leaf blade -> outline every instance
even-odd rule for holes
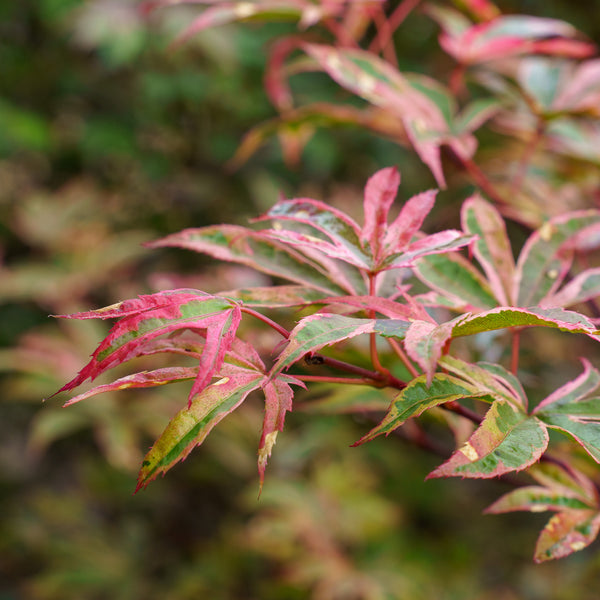
[[[246,371],[230,377],[225,377],[210,385],[193,398],[189,406],[178,412],[146,455],[139,473],[136,491],[145,487],[160,474],[164,474],[178,462],[186,458],[195,447],[201,444],[215,425],[239,406],[251,391],[259,388],[264,377],[263,373]]]

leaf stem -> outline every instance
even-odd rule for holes
[[[290,335],[289,331],[271,319],[260,313],[250,308],[241,305],[241,311],[254,317],[258,319],[272,328],[277,331],[280,335],[286,339],[288,339]]]
[[[376,385],[376,382],[370,378],[353,378],[312,375],[299,375],[295,374],[293,378],[308,382],[318,382],[342,384],[361,385],[366,385],[378,387],[383,387],[380,385]]]
[[[323,359],[323,364],[335,369],[341,370],[378,383],[383,387],[390,387],[401,390],[406,387],[406,383],[396,378],[388,372],[389,373],[384,373],[373,371],[336,359],[320,355],[318,356]]]
[[[519,362],[520,340],[521,329],[514,329],[512,332],[511,355],[511,372],[515,375],[517,374]]]
[[[456,401],[451,401],[441,405],[442,408],[460,415],[476,424],[480,424],[483,420],[482,416],[468,408],[463,406]]]
[[[389,344],[398,356],[409,372],[415,378],[419,376],[419,373],[411,362],[403,349],[397,341],[392,338],[386,338]]]

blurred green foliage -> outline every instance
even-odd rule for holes
[[[287,170],[274,143],[236,174],[224,168],[245,130],[273,114],[261,87],[266,43],[276,27],[230,27],[208,32],[177,51],[166,49],[184,16],[176,11],[143,21],[132,2],[113,0],[24,0],[0,4],[0,437],[0,598],[9,600],[132,599],[363,599],[591,600],[596,598],[600,558],[593,548],[560,562],[534,566],[529,555],[538,528],[529,515],[472,518],[505,489],[462,482],[421,480],[436,462],[395,440],[379,440],[358,450],[347,447],[364,433],[365,422],[293,413],[278,444],[262,497],[257,503],[254,452],[261,413],[253,403],[226,419],[197,454],[149,490],[132,497],[134,473],[147,446],[181,404],[187,392],[178,386],[124,395],[112,394],[62,411],[57,400],[39,404],[78,370],[100,336],[98,324],[49,321],[46,315],[70,312],[182,282],[209,290],[236,287],[237,269],[216,268],[182,252],[145,251],[139,243],[183,228],[218,222],[240,222],[272,205],[279,189],[323,198],[326,187],[338,198],[358,197],[360,186],[375,165],[402,164],[407,195],[432,185],[430,174],[407,152],[359,131],[343,130],[315,135],[297,172]],[[598,25],[587,18],[589,3],[506,2],[504,8],[565,18],[598,38]],[[435,44],[435,29],[417,19],[400,53],[407,69],[419,71],[422,58]],[[318,93],[331,94],[325,80],[315,83]]]

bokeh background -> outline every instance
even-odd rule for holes
[[[403,173],[403,198],[435,185],[429,173],[410,152],[356,129],[321,130],[309,143],[296,169],[284,164],[277,143],[269,143],[236,172],[226,166],[246,130],[274,114],[261,87],[267,41],[293,25],[229,26],[209,31],[174,51],[167,46],[189,16],[185,11],[166,10],[144,20],[131,0],[23,0],[0,5],[0,600],[191,600],[362,599],[595,600],[599,595],[600,557],[597,544],[563,561],[535,566],[531,560],[536,536],[548,515],[482,516],[481,511],[508,488],[495,482],[422,481],[439,460],[392,438],[350,448],[370,424],[359,419],[293,412],[276,446],[261,499],[257,500],[256,452],[262,415],[259,401],[251,401],[226,419],[184,463],[134,497],[135,475],[143,454],[188,396],[185,385],[107,395],[62,410],[63,396],[43,402],[81,368],[107,328],[105,323],[67,321],[48,318],[182,284],[212,291],[246,285],[251,274],[180,251],[144,249],[142,243],[187,227],[223,222],[242,223],[273,205],[280,191],[358,207],[365,179],[378,167],[397,164]],[[439,73],[449,66],[438,49],[434,24],[416,15],[397,43],[403,69]],[[599,1],[498,2],[504,10],[566,19],[600,42]],[[296,93],[335,98],[339,91],[324,77],[304,78]],[[463,189],[445,193],[432,222],[447,223],[455,218]]]

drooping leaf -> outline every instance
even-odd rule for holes
[[[479,196],[475,195],[467,199],[463,204],[461,212],[463,230],[478,237],[470,247],[485,273],[499,304],[505,306],[514,304],[512,293],[515,265],[511,247],[504,221],[498,211],[489,203]]]
[[[600,397],[587,401],[580,401],[575,406],[559,407],[555,410],[549,408],[538,414],[539,418],[549,427],[561,430],[572,436],[589,454],[596,462],[600,463]]]
[[[329,46],[313,44],[306,44],[305,50],[337,83],[373,104],[393,112],[402,120],[407,134],[422,161],[430,168],[440,187],[446,187],[440,159],[440,134],[448,133],[448,125],[438,107],[424,94],[416,90],[403,75],[391,65],[371,53],[358,50],[337,49]]]
[[[543,461],[529,470],[529,474],[543,485],[522,487],[505,494],[485,510],[486,513],[501,513],[515,511],[541,512],[550,510],[558,512],[547,524],[538,538],[535,556],[536,562],[562,557],[584,548],[596,537],[598,528],[598,493],[592,481],[584,475],[563,461]]]
[[[460,448],[445,462],[429,474],[428,478],[456,476],[471,478],[491,478],[513,471],[519,471],[535,463],[545,451],[548,443],[548,433],[543,423],[535,417],[529,417],[523,412],[517,410],[508,402],[500,400],[493,403],[480,426],[465,444]]]
[[[286,412],[292,410],[293,391],[289,383],[293,383],[304,387],[302,382],[292,377],[280,376],[273,380],[265,380],[262,386],[265,397],[265,411],[260,442],[258,452],[258,468],[260,480],[260,489],[262,490],[266,465],[279,432],[283,430]]]
[[[429,386],[425,376],[420,376],[412,380],[393,401],[387,413],[381,423],[374,428],[353,445],[359,445],[373,439],[382,434],[388,435],[412,417],[417,417],[430,408],[452,401],[469,398],[479,398],[487,395],[485,391],[481,391],[475,386],[451,375],[437,373],[433,378]]]
[[[200,359],[200,366],[190,397],[202,389],[218,371],[223,362],[225,354],[232,344],[241,316],[240,307],[231,300],[201,293],[194,293],[187,290],[174,290],[121,303],[100,314],[116,316],[121,309],[125,315],[114,325],[107,336],[93,353],[90,361],[79,373],[76,377],[62,387],[57,393],[73,389],[88,379],[94,380],[98,375],[119,364],[146,353],[144,343],[159,336],[183,329],[198,329],[206,331],[206,341]],[[89,313],[83,313],[84,318],[89,318]],[[164,305],[165,297],[170,302]],[[70,318],[79,318],[77,313]]]
[[[151,248],[166,247],[180,247],[209,255],[216,259],[245,265],[267,274],[325,291],[330,296],[353,291],[335,284],[321,266],[302,254],[267,236],[262,232],[234,225],[218,225],[201,228],[188,229],[147,244]]]
[[[563,281],[571,266],[574,250],[573,243],[580,232],[591,225],[600,223],[600,211],[594,210],[587,210],[568,213],[550,220],[528,238],[519,256],[516,267],[513,294],[517,305],[525,307],[537,305],[546,296],[554,293]]]
[[[535,562],[540,563],[548,560],[562,558],[583,549],[596,539],[600,526],[600,516],[597,510],[571,510],[555,514],[542,531],[537,541],[534,557]]]
[[[264,375],[260,372],[240,369],[237,373],[223,378],[205,388],[193,398],[189,406],[178,412],[155,443],[144,459],[138,478],[137,490],[146,486],[160,474],[164,474],[178,462],[186,458],[193,448],[201,444],[213,427],[240,405],[251,391],[260,388]]]

